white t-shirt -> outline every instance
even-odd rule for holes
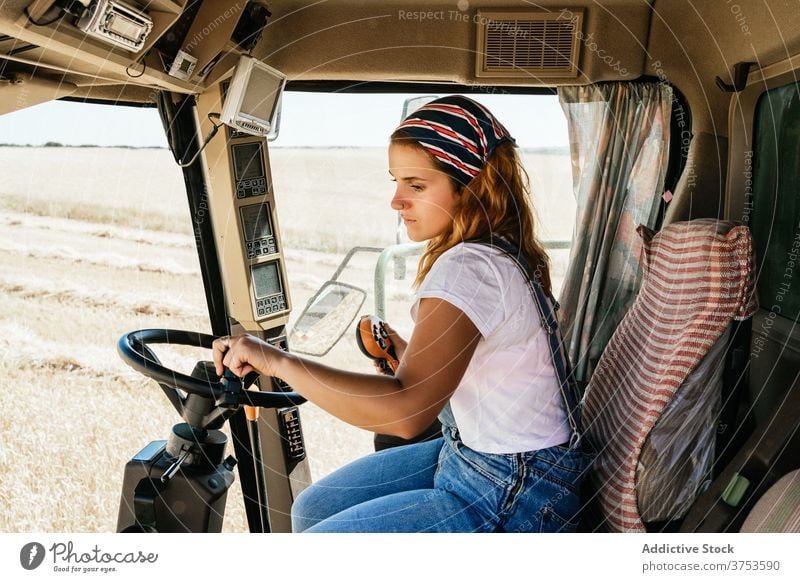
[[[526,280],[516,263],[501,252],[481,244],[461,243],[444,252],[435,262],[419,289],[410,315],[416,322],[419,300],[425,298],[441,298],[466,313],[482,335],[462,380],[449,401],[462,441],[469,447],[482,452],[507,454],[541,449],[568,441],[570,433],[546,334]]]

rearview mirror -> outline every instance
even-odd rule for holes
[[[366,292],[360,288],[336,281],[327,281],[311,299],[295,324],[289,336],[289,348],[294,352],[315,356],[324,356],[338,342],[360,311],[366,297]]]

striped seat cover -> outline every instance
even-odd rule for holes
[[[636,299],[609,342],[587,387],[584,399],[583,416],[587,437],[598,453],[592,473],[592,480],[607,529],[623,532],[644,532],[645,528],[638,510],[635,482],[640,453],[650,431],[685,379],[735,318],[741,320],[751,317],[756,308],[753,286],[753,256],[751,236],[748,227],[711,219],[697,220],[670,224],[657,234],[641,224],[636,230],[643,239],[643,282]]]

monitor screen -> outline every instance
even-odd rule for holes
[[[248,143],[250,144],[237,145],[233,146],[232,150],[234,161],[235,180],[240,181],[263,177],[264,173],[263,161],[261,154],[261,144],[257,143]]]
[[[242,221],[242,226],[246,241],[251,241],[271,236],[272,232],[270,210],[269,205],[266,203],[262,204],[253,204],[241,207],[240,210]]]
[[[276,105],[284,79],[272,73],[257,66],[253,66],[250,75],[240,108],[241,113],[266,123],[272,123]]]
[[[117,13],[110,13],[104,20],[105,25],[111,33],[121,36],[126,39],[132,41],[139,41],[146,30],[144,26]]]
[[[284,292],[280,281],[279,266],[277,260],[272,262],[255,265],[251,267],[252,279],[256,298],[259,299]]]

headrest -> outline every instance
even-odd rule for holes
[[[702,309],[704,300],[722,303],[722,313],[738,320],[745,320],[752,316],[758,307],[755,290],[753,246],[749,228],[732,222],[713,219],[696,219],[669,224],[657,233],[643,225],[636,228],[643,241],[643,265],[646,281],[653,277],[672,294],[679,292],[681,286],[685,287],[688,308]]]

